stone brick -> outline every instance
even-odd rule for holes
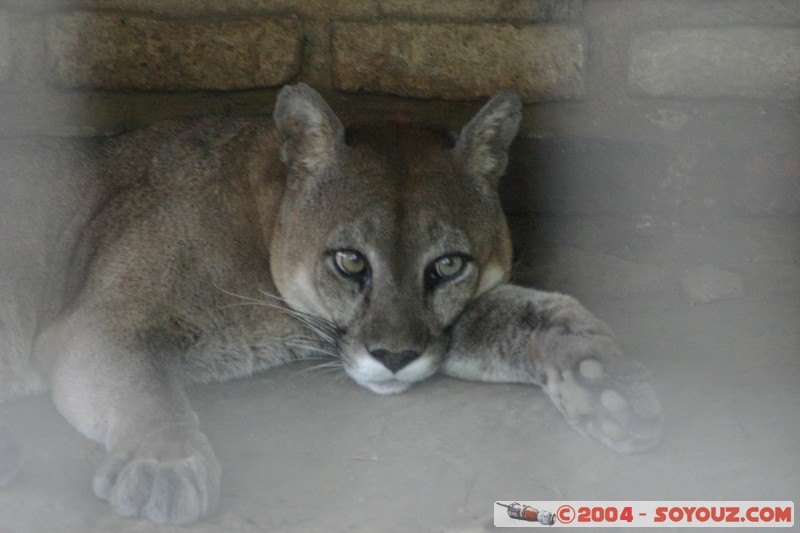
[[[113,90],[194,90],[198,89],[227,90],[244,89],[279,85],[291,79],[300,69],[302,52],[302,30],[299,22],[290,18],[214,21],[173,19],[169,20],[76,12],[52,16],[46,22],[46,36],[48,51],[48,76],[51,83],[62,88],[91,88]]]
[[[572,0],[460,0],[456,8],[451,0],[385,0],[380,3],[380,8],[385,15],[398,17],[433,18],[454,21],[496,20],[551,21],[560,21],[569,20],[580,11],[581,4]]]
[[[800,29],[777,28],[730,27],[726,28],[664,30],[649,31],[636,37],[631,44],[631,56],[628,77],[629,87],[634,94],[664,97],[746,97],[786,99],[800,97]]]
[[[373,0],[193,0],[10,0],[2,0],[11,8],[29,11],[47,12],[71,10],[126,12],[130,14],[202,17],[216,15],[243,17],[258,15],[292,14],[310,18],[357,17],[375,16],[379,13],[377,3]]]
[[[336,86],[341,90],[379,92],[413,97],[464,100],[484,98],[506,87],[515,87],[526,102],[570,99],[584,94],[585,37],[580,28],[561,24],[516,26],[500,23],[472,25],[447,23],[431,24],[404,22],[376,23],[347,23],[334,24],[332,43],[333,69]]]
[[[12,74],[14,61],[13,58],[13,46],[11,36],[11,26],[5,13],[0,12],[0,83],[7,81]]]

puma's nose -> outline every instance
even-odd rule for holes
[[[392,352],[388,350],[377,348],[379,349],[368,350],[370,354],[392,372],[396,373],[420,356],[419,352],[412,350],[406,350],[398,352]]]

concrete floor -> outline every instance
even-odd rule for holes
[[[21,476],[0,495],[0,531],[4,533],[51,532],[152,532],[478,531],[491,530],[495,500],[797,500],[800,490],[800,300],[794,295],[750,298],[691,307],[675,294],[620,299],[595,293],[585,302],[615,329],[624,348],[650,367],[667,416],[663,442],[649,453],[620,457],[570,429],[540,390],[523,386],[478,384],[437,377],[399,396],[379,397],[359,387],[342,374],[315,369],[309,364],[290,365],[249,380],[195,388],[190,393],[223,466],[223,498],[219,512],[206,522],[187,528],[171,528],[117,517],[91,493],[90,479],[104,452],[80,436],[57,414],[46,397],[24,399],[2,406],[0,412],[27,445],[27,464]]]

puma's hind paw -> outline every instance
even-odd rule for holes
[[[205,436],[197,430],[191,430],[177,437],[173,431],[159,431],[142,437],[136,447],[123,447],[118,451],[111,451],[96,473],[93,483],[94,494],[108,502],[117,513],[124,516],[145,518],[157,523],[184,525],[210,515],[215,509],[219,500],[220,466]]]
[[[535,355],[538,379],[544,390],[574,428],[597,439],[619,454],[643,451],[655,445],[660,438],[663,416],[661,406],[649,381],[649,372],[637,362],[627,359],[620,351],[612,339],[604,335],[589,335],[576,338],[569,342],[562,337],[555,350],[542,349],[541,343],[533,342],[539,352]]]

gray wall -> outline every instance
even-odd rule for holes
[[[110,135],[173,116],[269,113],[280,85],[299,80],[311,83],[326,96],[345,122],[386,115],[405,120],[429,120],[457,128],[479,107],[481,101],[504,87],[516,87],[526,103],[525,117],[502,193],[520,240],[535,239],[538,246],[573,239],[577,247],[643,263],[716,262],[742,272],[745,255],[779,256],[787,268],[797,264],[797,247],[790,246],[800,211],[800,3],[793,0],[437,0],[231,0],[8,0],[0,3],[0,137]],[[755,246],[733,254],[711,255],[714,240],[738,238]],[[605,235],[572,227],[575,217],[587,217],[586,228],[609,228]],[[780,231],[760,227],[767,221],[781,221]],[[797,278],[790,267],[779,283]],[[779,240],[764,247],[762,233]],[[524,219],[541,220],[533,229]]]

